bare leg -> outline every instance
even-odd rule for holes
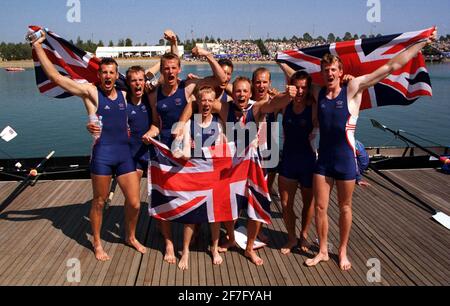
[[[106,261],[110,260],[110,258],[103,248],[100,236],[102,223],[104,205],[107,198],[110,186],[111,180],[111,176],[105,176],[91,175],[92,184],[93,188],[93,198],[90,213],[90,217],[91,225],[93,236],[93,243],[94,253],[97,260],[102,261]]]
[[[219,249],[219,245],[218,247],[219,242],[220,228],[220,224],[221,223],[217,222],[216,223],[212,223],[210,224],[212,240],[211,251],[213,263],[215,265],[220,265],[223,261],[222,257],[220,256]]]
[[[183,246],[183,250],[181,259],[177,267],[181,270],[187,270],[189,266],[189,248],[192,237],[194,232],[195,226],[195,224],[186,224],[184,225]]]
[[[165,252],[164,261],[168,262],[170,264],[175,264],[176,260],[172,238],[171,224],[170,221],[168,221],[160,220],[160,228],[164,238],[165,242]]]
[[[317,231],[319,238],[320,248],[319,253],[314,258],[305,260],[305,264],[308,266],[314,266],[323,261],[329,261],[327,236],[328,234],[328,217],[327,213],[329,202],[329,197],[333,186],[334,180],[328,177],[321,176],[316,174],[314,177],[313,188],[315,200],[316,223],[317,227]]]
[[[143,254],[147,253],[146,252],[146,248],[136,239],[136,228],[138,221],[140,209],[140,183],[139,176],[138,172],[133,172],[122,175],[117,178],[118,183],[125,197],[125,230],[126,234],[125,243],[134,248],[139,252]]]
[[[276,172],[272,172],[268,173],[268,182],[267,180],[268,188],[269,192],[271,196],[278,197],[278,193],[277,192],[273,187],[274,182],[277,174]]]
[[[227,252],[229,248],[235,247],[236,245],[234,233],[235,221],[227,221],[229,222],[224,222],[225,227],[227,231],[228,238],[226,242],[219,247],[219,252],[222,253]]]
[[[291,253],[291,250],[297,246],[297,239],[295,229],[296,217],[293,208],[295,196],[297,189],[297,181],[288,179],[282,176],[279,176],[279,185],[283,217],[287,231],[288,235],[288,240],[286,244],[281,248],[281,253],[285,255]]]
[[[339,261],[339,263],[341,270],[346,271],[351,269],[351,264],[348,258],[347,253],[348,244],[352,222],[352,197],[355,185],[355,181],[336,181],[340,215],[339,221],[340,233]]]
[[[263,265],[263,261],[256,253],[253,249],[253,246],[260,228],[261,224],[260,222],[252,220],[248,220],[247,231],[247,246],[244,255],[251,260],[251,262],[258,266]]]
[[[310,245],[307,240],[308,237],[309,227],[312,221],[314,215],[313,194],[313,190],[310,188],[301,188],[302,198],[303,202],[302,215],[302,227],[300,237],[300,244],[302,251],[306,252],[310,249]]]

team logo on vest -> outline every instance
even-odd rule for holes
[[[125,110],[126,108],[125,104],[124,103],[120,103],[118,104],[119,106],[119,110]]]
[[[163,104],[161,108],[163,109],[167,109],[169,107],[165,104]]]
[[[321,109],[325,109],[326,107],[325,103],[321,103],[320,107],[321,105]]]
[[[146,106],[144,104],[141,108],[142,112],[147,112]]]
[[[136,115],[137,113],[133,110],[131,113],[131,115]]]
[[[104,109],[105,110],[110,110],[111,109],[107,104]]]
[[[340,100],[336,102],[336,109],[342,109],[344,106],[344,101]]]
[[[176,106],[180,106],[182,104],[182,100],[180,98],[176,98],[175,100],[175,104]]]

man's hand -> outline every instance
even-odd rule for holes
[[[272,98],[280,94],[280,92],[275,88],[270,88],[268,91],[269,96]]]
[[[347,84],[356,77],[353,77],[355,76],[349,74],[345,74],[342,78],[341,82],[343,83],[341,84]]]
[[[94,122],[89,122],[86,126],[86,128],[90,134],[94,135],[96,134],[100,134],[101,130],[99,126]]]
[[[209,52],[208,51],[204,49],[199,47],[196,47],[192,49],[192,55],[196,57],[200,57],[205,56],[205,57],[209,55]]]
[[[428,39],[427,41],[427,45],[429,45],[437,41],[438,36],[437,27],[435,27],[435,29],[432,34]]]
[[[38,45],[42,45],[42,44],[46,39],[46,35],[45,31],[41,30],[40,29],[41,35],[42,36],[38,38],[31,42],[31,43],[33,46]]]
[[[367,187],[371,186],[367,181],[361,180],[357,182],[357,185],[363,187]]]
[[[177,42],[177,37],[176,35],[172,30],[168,29],[166,30],[165,30],[164,34],[164,38],[172,44],[176,44]]]
[[[190,80],[197,80],[201,79],[201,77],[195,74],[191,73],[190,72],[187,76],[187,79]]]
[[[297,92],[298,92],[296,87],[291,85],[287,85],[286,88],[286,89],[285,93],[289,95],[291,98],[295,98],[296,94],[297,96]]]

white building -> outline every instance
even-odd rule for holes
[[[145,57],[160,56],[166,53],[166,52],[170,52],[170,46],[131,46],[129,47],[98,47],[96,51],[96,57],[102,58],[105,57],[111,57],[115,58],[122,57]],[[184,46],[178,46],[179,57],[184,55]]]
[[[210,52],[214,54],[219,54],[224,53],[224,51],[222,45],[217,43],[196,43],[196,47],[199,47],[205,49]]]

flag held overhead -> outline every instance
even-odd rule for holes
[[[315,83],[322,85],[324,84],[321,74],[321,58],[328,53],[339,56],[344,64],[344,74],[349,74],[357,77],[371,73],[386,63],[395,56],[419,41],[425,40],[432,36],[435,29],[435,27],[424,30],[351,41],[339,42],[327,45],[295,50],[289,50],[277,53],[277,62],[285,63],[295,70],[305,70],[310,73]],[[420,96],[432,96],[431,83],[423,55],[421,53],[402,68],[394,72],[388,77],[363,93],[361,109],[366,109],[390,105],[409,105],[416,101]]]

